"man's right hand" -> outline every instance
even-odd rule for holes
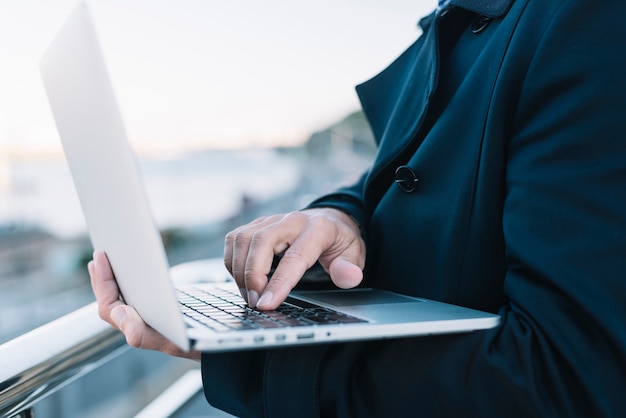
[[[333,282],[340,288],[349,288],[357,286],[362,281],[365,258],[365,246],[357,224],[346,214],[338,210],[329,208],[318,208],[264,217],[231,231],[226,237],[224,258],[226,267],[235,279],[243,295],[251,306],[266,310],[274,309],[283,302],[308,269],[318,261],[329,274]],[[283,255],[270,280],[268,279],[274,255]]]

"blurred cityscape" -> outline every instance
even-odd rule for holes
[[[305,206],[316,197],[357,180],[373,160],[375,147],[368,125],[361,112],[355,112],[334,125],[313,134],[302,146],[285,148],[220,151],[180,155],[157,161],[140,161],[149,196],[171,265],[197,260],[222,256],[224,235],[230,230],[259,216],[299,209]],[[94,301],[86,268],[92,250],[71,181],[52,183],[65,189],[52,193],[48,200],[37,199],[34,195],[43,193],[40,186],[32,177],[22,175],[19,181],[9,160],[6,167],[0,167],[0,195],[11,196],[0,208],[0,214],[5,218],[0,225],[0,344]],[[126,385],[115,385],[118,391],[143,390],[140,380],[173,370],[179,374],[188,367],[170,359],[164,360],[159,353],[132,353],[118,366],[112,365],[108,372],[109,379],[119,378],[120,368],[132,372],[125,377]],[[90,402],[91,413],[81,412],[81,416],[106,416],[96,402]],[[42,170],[32,162],[22,166],[21,170]],[[60,402],[53,397],[48,403]],[[103,408],[111,413],[110,405]],[[100,390],[96,396],[105,397]]]

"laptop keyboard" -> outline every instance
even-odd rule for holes
[[[216,331],[222,332],[236,330],[246,330],[268,328],[291,327],[332,324],[366,323],[366,320],[335,311],[331,309],[289,297],[274,311],[261,311],[248,307],[244,299],[238,294],[225,289],[212,289],[211,293],[198,288],[182,290],[177,289],[177,297],[183,314],[203,324]]]

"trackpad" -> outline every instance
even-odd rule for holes
[[[351,290],[306,291],[298,292],[294,292],[294,296],[300,296],[335,306],[347,306],[374,305],[396,303],[412,303],[420,301],[420,299],[380,290],[370,289],[353,289]]]

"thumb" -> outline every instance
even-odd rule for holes
[[[332,260],[328,268],[328,272],[330,275],[332,280],[336,286],[346,289],[355,287],[363,280],[363,272],[361,268],[352,262],[346,259],[338,257]]]
[[[115,325],[119,329],[123,331],[123,326],[125,322],[128,317],[128,313],[124,305],[120,304],[111,310],[110,315],[111,320]]]

